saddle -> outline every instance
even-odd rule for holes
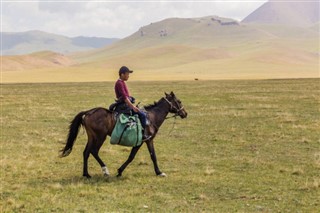
[[[110,105],[109,108],[110,111],[115,112],[118,114],[124,113],[122,114],[132,115],[132,109],[122,100],[115,100],[115,102]],[[133,105],[135,103],[135,99],[134,97],[130,97],[130,100]]]
[[[132,109],[123,101],[121,100],[114,100],[116,101],[109,106],[109,110],[114,113],[114,119],[117,120],[121,114],[130,115],[130,116],[133,115]],[[152,125],[148,116],[148,113],[145,114],[147,114],[146,123],[146,131],[151,135],[153,135],[156,130],[155,129],[153,125]],[[135,99],[134,97],[130,97],[130,101],[134,104],[135,103]]]

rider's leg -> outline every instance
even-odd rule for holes
[[[137,112],[137,113],[141,122],[141,125],[143,129],[143,136],[142,140],[145,141],[151,138],[151,135],[148,135],[146,129],[147,124],[146,126],[147,118],[146,113],[145,113],[141,111]]]

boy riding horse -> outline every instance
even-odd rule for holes
[[[119,79],[116,81],[115,86],[115,92],[117,100],[117,103],[122,104],[120,103],[124,103],[128,109],[133,113],[131,114],[138,114],[143,130],[143,136],[142,140],[145,141],[151,138],[151,136],[146,133],[148,131],[145,131],[146,127],[146,123],[147,117],[146,113],[140,110],[137,106],[133,105],[134,101],[134,98],[130,96],[130,94],[127,86],[125,82],[129,79],[129,74],[134,72],[128,68],[129,67],[123,66],[119,69]]]

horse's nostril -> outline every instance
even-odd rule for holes
[[[186,112],[185,111],[181,117],[182,118],[187,118],[188,113]]]

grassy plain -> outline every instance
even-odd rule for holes
[[[89,171],[93,177],[89,180],[82,178],[82,154],[86,141],[86,134],[81,130],[71,155],[66,158],[58,158],[58,150],[63,147],[71,119],[80,111],[99,106],[107,107],[114,100],[113,83],[69,83],[47,84],[1,84],[1,188],[0,212],[7,212],[320,212],[320,144],[319,79],[301,79],[299,80],[249,80],[227,81],[127,82],[135,97],[144,104],[149,104],[163,96],[163,92],[174,91],[184,104],[190,116],[185,120],[167,120],[162,127],[155,143],[160,169],[167,174],[168,178],[159,178],[154,175],[152,163],[145,146],[140,150],[133,162],[119,179],[115,177],[117,168],[128,158],[130,149],[123,147],[110,145],[108,138],[99,154],[107,165],[112,175],[110,178],[103,177],[98,164],[91,156],[89,160]]]

